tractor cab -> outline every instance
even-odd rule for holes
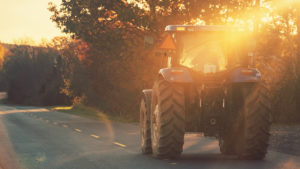
[[[240,29],[223,26],[198,26],[176,25],[169,25],[164,29],[167,35],[161,47],[167,54],[168,58],[168,67],[181,67],[181,66],[189,68],[199,72],[208,73],[214,73],[235,67],[249,67],[254,64],[253,61],[255,43],[250,38],[250,33]]]

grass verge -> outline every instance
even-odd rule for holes
[[[110,115],[102,112],[97,109],[90,107],[82,105],[76,105],[71,107],[63,106],[58,107],[52,106],[54,107],[49,107],[50,110],[53,110],[61,112],[84,117],[91,119],[103,121],[104,120],[116,121],[120,122],[129,123],[134,123],[138,121],[135,118],[128,116]]]

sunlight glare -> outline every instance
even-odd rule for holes
[[[24,37],[28,37],[34,41],[38,44],[39,44],[42,38],[51,39],[56,36],[60,36],[64,34],[57,28],[55,23],[52,22],[50,18],[52,13],[47,10],[48,6],[48,2],[51,1],[58,5],[61,3],[61,0],[28,0],[24,1],[16,0],[10,0],[8,1],[1,1],[0,10],[0,18],[1,28],[0,37],[0,41],[6,43],[14,43],[14,40],[18,40],[20,38]]]

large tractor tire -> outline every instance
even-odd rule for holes
[[[232,133],[229,134],[231,135],[227,135],[223,138],[219,138],[219,140],[220,152],[225,155],[236,155],[235,147],[236,145],[235,146],[235,141],[236,135],[235,135]]]
[[[152,153],[151,140],[151,135],[150,120],[151,102],[152,96],[151,91],[148,91],[143,93],[143,96],[141,100],[140,107],[140,126],[141,144],[141,149],[143,154],[150,154]]]
[[[184,138],[185,128],[185,104],[184,89],[183,85],[170,83],[166,81],[161,77],[155,82],[153,89],[152,99],[151,106],[151,135],[152,147],[153,155],[158,158],[177,158],[182,153],[183,149]]]
[[[256,86],[248,96],[245,100],[244,106],[240,114],[238,132],[237,147],[236,151],[240,159],[255,160],[260,160],[264,159],[264,158],[267,153],[268,143],[270,134],[269,133],[271,122],[270,123],[271,109],[269,90],[265,87],[263,82],[262,82]]]
[[[224,129],[223,131],[219,137],[219,142],[220,152],[225,155],[237,155],[236,147],[238,134],[238,129],[240,124],[238,122],[240,112],[244,106],[245,100],[250,92],[251,92],[252,88],[251,86],[246,86],[240,85],[238,86],[232,86],[224,90],[223,101],[223,110],[224,114],[222,117],[223,120],[225,120],[224,127],[223,125]]]

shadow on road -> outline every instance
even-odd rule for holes
[[[200,154],[182,154],[181,157],[176,161],[185,162],[208,162],[219,161],[239,161],[239,159],[235,156],[225,156],[221,154],[211,154],[206,153],[204,154],[198,153]]]

